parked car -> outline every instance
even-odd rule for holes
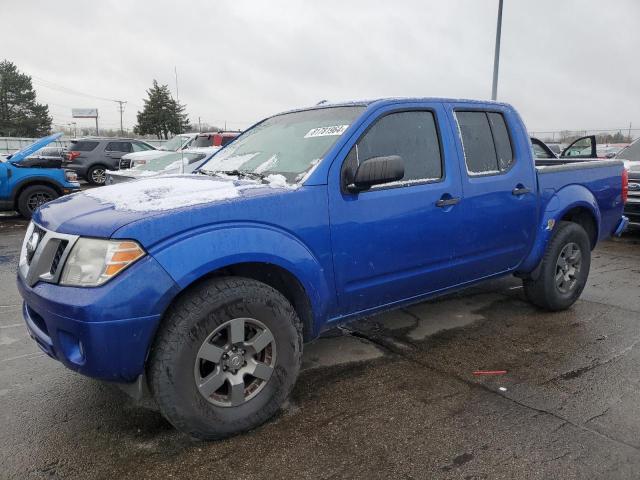
[[[628,198],[625,204],[624,213],[630,220],[631,224],[635,227],[640,227],[640,160],[631,164],[628,170],[629,181],[628,186]]]
[[[254,126],[212,157],[195,175],[164,176],[89,190],[62,201],[48,203],[37,211],[27,231],[19,267],[18,288],[24,300],[23,312],[29,332],[41,349],[70,368],[88,376],[117,382],[137,397],[148,389],[163,415],[178,429],[203,439],[221,438],[257,427],[271,417],[288,397],[300,370],[303,344],[336,325],[460,289],[487,279],[512,274],[522,278],[526,297],[535,305],[550,311],[568,309],[579,297],[587,281],[592,250],[599,241],[621,232],[628,223],[622,213],[627,187],[621,161],[572,162],[536,169],[527,132],[514,108],[502,103],[440,99],[386,99],[377,101],[327,104],[275,115]],[[58,261],[40,253],[52,251],[51,242],[60,250]]]
[[[564,159],[571,159],[577,161],[592,161],[598,158],[597,149],[598,148],[595,136],[585,136],[577,139],[568,146],[558,155],[543,141],[534,137],[530,138],[534,155],[537,165],[552,165],[562,163]]]
[[[21,162],[21,166],[30,167],[58,168],[62,167],[63,160],[65,159],[65,149],[62,147],[45,147],[36,152]]]
[[[135,152],[126,154],[121,157],[119,164],[119,169],[125,169],[144,164],[153,159],[163,155],[167,152],[182,151],[188,149],[198,135],[197,133],[189,133],[187,134],[180,134],[175,136],[156,149],[152,150]]]
[[[75,171],[79,177],[84,179],[93,185],[104,185],[106,178],[106,170],[113,170],[118,169],[120,159],[125,153],[150,150],[156,150],[153,146],[143,141],[123,138],[96,138],[72,140],[66,154],[65,167]]]
[[[189,147],[192,150],[201,148],[216,147],[223,147],[232,142],[235,138],[239,136],[241,132],[237,131],[222,131],[216,132],[200,133]]]
[[[0,157],[0,211],[16,211],[26,218],[30,218],[36,209],[47,202],[66,194],[78,191],[80,187],[75,172],[54,168],[48,168],[41,166],[30,166],[26,164],[30,155],[62,136],[61,132],[39,140],[8,157]]]
[[[192,173],[220,149],[211,147],[208,151],[200,151],[164,152],[164,154],[147,162],[128,169],[123,169],[116,171],[107,171],[107,176],[106,185],[110,185],[154,176],[181,173]]]
[[[623,161],[627,169],[635,165],[640,165],[640,138],[634,141],[618,152],[614,158]]]

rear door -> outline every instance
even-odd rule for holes
[[[464,218],[465,233],[458,251],[459,261],[467,265],[460,282],[475,280],[512,269],[522,261],[531,248],[537,224],[537,183],[529,139],[516,114],[505,107],[497,106],[485,109],[479,108],[470,109],[468,104],[452,104],[449,113],[452,119],[452,125],[457,126],[459,133],[456,138],[463,168],[462,179],[464,198],[461,211]]]
[[[447,124],[443,107],[438,103],[421,103],[404,106],[390,106],[370,116],[345,146],[331,166],[329,186],[329,204],[332,248],[337,292],[342,315],[352,313],[418,296],[445,288],[455,283],[455,262],[457,241],[463,235],[459,202],[462,193],[458,166],[450,128]],[[405,175],[402,181],[376,186],[367,191],[352,193],[346,190],[345,172],[368,158],[398,154],[405,163]]]

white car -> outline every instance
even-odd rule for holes
[[[168,152],[176,152],[188,149],[199,135],[198,133],[188,133],[186,134],[180,134],[175,136],[156,149],[131,153],[123,155],[120,161],[120,169],[125,169],[144,164],[153,159],[159,157]]]
[[[177,152],[165,152],[143,164],[127,169],[115,171],[107,171],[106,185],[110,185],[153,176],[184,173],[191,173],[212,157],[219,149],[219,147],[211,147],[204,149],[199,149],[196,151],[185,150]]]

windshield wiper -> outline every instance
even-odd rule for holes
[[[215,171],[199,170],[199,172],[204,174],[211,175],[220,175],[235,176],[241,178],[248,178],[253,179],[264,180],[266,176],[260,173],[242,170],[236,170],[219,171]]]

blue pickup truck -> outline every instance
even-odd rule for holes
[[[30,165],[25,160],[32,154],[60,137],[63,133],[57,133],[38,140],[5,159],[0,158],[0,211],[18,211],[24,218],[30,218],[35,210],[45,203],[66,194],[80,190],[80,186],[77,180],[77,175],[72,171],[56,168],[44,168]]]
[[[299,373],[303,345],[330,327],[364,316],[428,299],[490,278],[513,274],[522,278],[528,300],[549,311],[567,309],[578,299],[588,278],[591,251],[597,242],[624,230],[625,175],[621,161],[602,161],[535,167],[528,132],[513,107],[500,103],[426,98],[327,104],[272,116],[252,127],[210,159],[196,174],[161,177],[103,187],[45,204],[34,215],[22,246],[17,283],[24,302],[23,312],[30,335],[46,353],[81,374],[121,384],[136,396],[148,391],[165,417],[178,429],[202,439],[220,438],[256,427],[272,416],[287,398]]]

